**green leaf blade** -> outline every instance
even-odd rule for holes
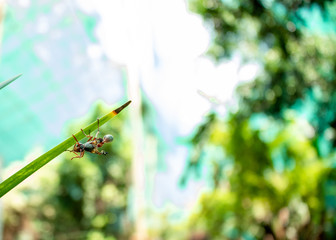
[[[71,147],[75,144],[75,140],[72,136],[67,139],[31,162],[27,165],[15,173],[4,181],[0,183],[0,198],[16,186],[35,172],[56,157]],[[128,101],[120,107],[107,114],[99,119],[99,126],[101,126],[118,114],[118,113],[129,105],[132,101]],[[98,128],[97,120],[95,121],[85,128],[84,127],[84,132],[92,132]],[[73,135],[79,140],[83,139],[86,136],[80,131]]]
[[[4,81],[0,83],[0,89],[4,88],[6,86],[14,81],[21,76],[23,75],[21,74],[18,75],[10,79]]]

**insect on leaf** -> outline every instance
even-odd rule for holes
[[[72,136],[67,139],[31,162],[27,165],[15,173],[4,181],[0,183],[0,198],[32,174],[43,166],[62,153],[70,147],[74,145],[76,142]],[[125,108],[132,102],[130,100],[118,108],[107,114],[99,119],[99,125],[102,126],[108,121],[115,116]],[[91,132],[95,131],[98,127],[97,120],[83,129],[85,133],[86,132]],[[73,135],[79,140],[83,139],[85,136],[82,131],[80,131]]]

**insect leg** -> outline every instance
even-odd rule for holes
[[[81,130],[83,133],[88,139],[87,141],[90,141],[93,137],[94,136],[87,135],[83,130],[82,128]]]
[[[75,154],[78,155],[73,157],[69,160],[71,160],[75,158],[82,158],[84,155],[84,151],[82,151],[81,150],[80,155]]]
[[[98,128],[95,138],[97,138],[99,133],[99,117],[98,120],[97,118]]]
[[[68,152],[75,153],[77,156],[77,152],[76,152],[72,150],[64,150],[66,151],[70,151]]]
[[[99,151],[96,147],[94,150],[93,149],[91,153],[97,154],[100,155],[105,155],[108,153],[104,151],[105,150]]]

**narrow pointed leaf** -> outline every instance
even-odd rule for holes
[[[7,80],[0,83],[0,89],[4,88],[6,86],[17,79],[18,78],[23,74],[20,74],[12,78]]]
[[[66,150],[74,145],[76,142],[72,136],[67,139],[39,157],[31,162],[20,170],[1,183],[0,184],[0,198],[36,171]],[[121,111],[129,105],[132,101],[128,101],[120,107],[107,114],[99,119],[99,126],[101,126],[115,116]],[[98,128],[97,121],[95,121],[88,126],[83,128],[84,132],[92,132]],[[73,135],[79,140],[83,139],[86,136],[80,131]]]

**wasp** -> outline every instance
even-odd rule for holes
[[[85,151],[88,152],[100,155],[105,155],[108,153],[103,150],[99,151],[98,147],[99,148],[101,147],[106,143],[108,143],[113,141],[113,136],[109,134],[106,135],[102,138],[98,138],[99,130],[99,119],[97,119],[98,124],[98,129],[96,134],[95,137],[88,135],[81,129],[84,135],[88,138],[87,142],[83,143],[80,143],[74,135],[72,135],[76,142],[73,148],[73,150],[65,150],[71,152],[75,154],[77,156],[72,157],[71,160],[74,158],[82,158],[84,155]],[[110,113],[113,116],[111,117],[115,116],[125,108],[132,102],[130,101],[129,101],[124,104]]]
[[[112,142],[114,137],[110,134],[105,135],[103,138],[98,138],[99,132],[99,119],[97,119],[98,125],[98,129],[96,134],[95,137],[88,135],[81,129],[84,135],[88,138],[87,142],[83,143],[80,143],[74,135],[72,135],[76,141],[75,146],[74,144],[73,150],[67,150],[77,155],[73,157],[72,156],[71,160],[75,158],[82,158],[84,155],[85,151],[88,152],[100,155],[105,155],[108,153],[103,150],[99,151],[98,147],[99,148],[102,147],[105,143]]]

